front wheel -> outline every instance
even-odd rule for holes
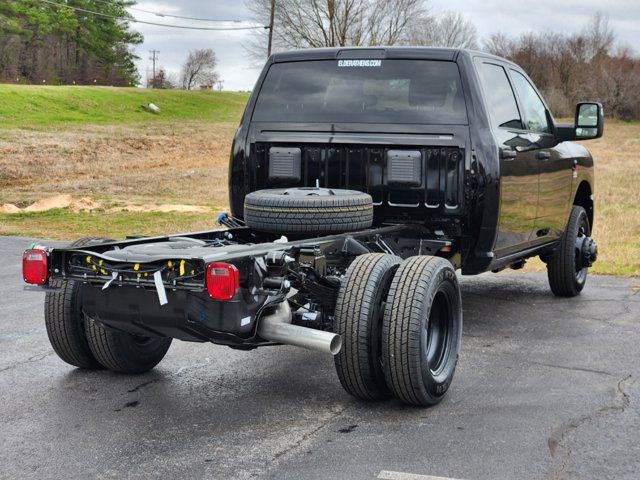
[[[588,217],[585,209],[579,206],[573,206],[567,227],[556,249],[547,260],[547,270],[550,287],[554,295],[564,297],[573,297],[578,295],[584,287],[586,282],[588,269],[597,258],[597,246],[594,240],[590,237],[591,233]]]
[[[382,351],[386,382],[397,398],[410,405],[429,406],[440,402],[448,390],[454,375],[460,349],[462,329],[462,313],[460,289],[453,266],[445,259],[428,256],[414,256],[401,264],[392,282],[384,313],[382,339]]]

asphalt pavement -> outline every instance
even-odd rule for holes
[[[24,291],[20,273],[21,253],[30,240],[0,236],[0,478],[122,478],[427,479],[431,476],[471,480],[526,479],[640,479],[640,280],[591,276],[580,298],[558,299],[552,296],[544,274],[503,273],[461,278],[465,321],[461,358],[450,392],[441,404],[432,408],[412,408],[395,401],[368,404],[351,398],[340,388],[331,357],[291,347],[268,347],[246,353],[219,346],[175,341],[162,363],[150,373],[134,376],[74,369],[58,359],[48,343],[43,316],[43,291]]]

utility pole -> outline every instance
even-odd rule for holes
[[[275,0],[270,0],[270,16],[268,30],[269,28],[268,41],[268,48],[267,57],[271,56],[272,49],[273,33],[274,23],[275,9],[276,5]]]
[[[157,56],[160,52],[158,50],[152,49],[154,50],[150,50],[151,56],[148,58],[153,61],[152,62],[153,67],[152,68],[152,76],[151,87],[154,88],[154,84],[156,75],[156,64]]]

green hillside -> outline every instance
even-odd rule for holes
[[[248,98],[247,93],[140,89],[132,88],[69,86],[35,86],[0,84],[0,129],[23,128],[52,128],[76,125],[97,125],[143,123],[182,120],[201,120],[215,122],[235,122],[239,120]],[[141,105],[150,102],[161,108],[161,112],[158,116],[142,110]]]

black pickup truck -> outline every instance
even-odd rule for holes
[[[132,237],[122,241],[87,237],[62,249],[33,245],[23,256],[24,281],[46,288],[45,319],[52,346],[63,361],[81,368],[102,368],[129,373],[147,372],[163,358],[173,339],[221,344],[240,350],[285,343],[334,354],[338,377],[347,393],[370,401],[394,396],[411,405],[433,405],[441,400],[451,384],[460,349],[463,313],[456,269],[464,275],[522,267],[527,259],[538,255],[546,264],[552,293],[561,296],[579,295],[598,250],[591,236],[594,214],[594,177],[592,157],[586,149],[571,141],[598,138],[603,134],[603,107],[597,103],[578,103],[574,124],[557,124],[538,91],[522,69],[505,59],[474,51],[431,48],[342,48],[288,52],[271,56],[259,78],[234,139],[229,168],[230,213],[219,216],[223,229],[150,238]]]

